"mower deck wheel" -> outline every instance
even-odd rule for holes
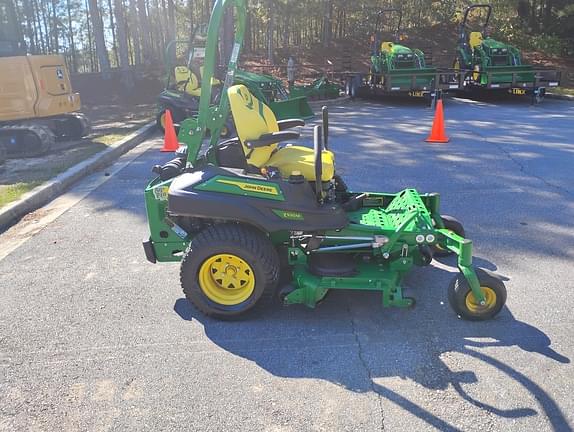
[[[451,306],[458,316],[466,320],[475,321],[480,321],[490,319],[497,315],[505,304],[507,296],[507,292],[504,283],[494,275],[483,269],[477,268],[475,269],[485,300],[483,304],[477,301],[464,275],[460,273],[452,280],[448,290],[448,298]]]
[[[265,293],[271,296],[279,277],[279,260],[276,250],[265,235],[253,228],[235,224],[217,224],[206,229],[194,237],[182,261],[180,273],[181,284],[186,297],[196,309],[207,315],[222,319],[231,319],[236,318],[254,307]]]
[[[446,229],[457,234],[462,237],[465,237],[465,231],[463,226],[461,222],[457,219],[451,216],[447,215],[440,215]],[[444,257],[452,255],[454,253],[445,247],[438,244],[432,245],[433,256],[438,257]]]

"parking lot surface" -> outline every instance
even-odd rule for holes
[[[415,269],[405,280],[407,292],[418,300],[412,310],[382,309],[378,293],[334,291],[314,310],[299,306],[270,305],[243,322],[223,322],[207,319],[189,307],[179,287],[179,265],[147,263],[140,242],[148,233],[142,193],[153,165],[171,157],[159,153],[160,141],[36,234],[0,262],[0,431],[40,431],[63,430],[100,431],[184,430],[195,431],[490,431],[568,431],[574,426],[574,295],[574,103],[549,100],[536,107],[517,99],[474,101],[452,98],[445,103],[449,144],[430,144],[423,141],[430,129],[433,111],[416,102],[355,102],[331,109],[331,145],[337,156],[337,169],[353,190],[394,191],[411,186],[423,192],[441,192],[443,212],[460,218],[475,246],[475,264],[504,276],[508,292],[507,305],[496,319],[486,322],[466,322],[458,319],[447,304],[447,286],[457,270],[452,258],[434,262],[431,267]],[[301,141],[311,145],[312,128],[305,128]]]

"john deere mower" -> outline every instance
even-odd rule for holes
[[[459,79],[461,89],[469,91],[502,91],[517,95],[531,95],[538,102],[544,98],[546,87],[559,87],[560,79],[560,72],[552,69],[544,68],[537,68],[523,63],[521,53],[517,48],[491,38],[488,33],[488,26],[492,13],[492,6],[487,4],[475,4],[465,9],[462,21],[459,28],[459,34],[455,60],[453,66]]]
[[[371,47],[370,70],[368,74],[353,73],[347,76],[346,83],[347,93],[353,97],[367,97],[377,95],[396,95],[400,94],[415,97],[425,97],[437,90],[458,88],[458,84],[449,83],[448,74],[426,64],[425,55],[421,50],[408,47],[402,44],[406,37],[401,31],[402,13],[400,9],[391,8],[379,11],[377,15],[375,29],[370,38]]]
[[[209,25],[205,67],[198,116],[182,121],[179,138],[185,145],[175,160],[153,169],[158,175],[144,190],[150,235],[143,244],[147,259],[152,262],[181,262],[180,278],[184,293],[195,308],[205,314],[224,319],[239,317],[276,292],[279,279],[292,281],[277,293],[286,305],[299,304],[315,307],[331,289],[380,291],[382,306],[407,308],[414,305],[414,300],[404,295],[402,277],[414,266],[428,266],[435,256],[456,255],[460,273],[454,277],[448,289],[448,298],[455,312],[467,320],[484,320],[494,317],[503,307],[506,297],[505,284],[492,274],[472,266],[472,242],[465,238],[463,226],[454,218],[440,214],[440,195],[408,189],[395,193],[350,191],[336,171],[334,154],[329,148],[329,125],[327,111],[323,110],[323,123],[314,128],[314,148],[286,144],[300,137],[294,129],[305,124],[297,119],[278,121],[270,108],[252,94],[245,85],[233,85],[237,61],[243,39],[246,10],[245,0],[216,0]],[[218,34],[225,8],[235,5],[235,43],[219,104],[212,104],[210,80],[213,74]],[[219,131],[231,111],[239,136],[221,141],[218,133],[211,133],[208,146],[202,146],[206,130]]]

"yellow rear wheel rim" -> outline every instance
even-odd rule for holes
[[[164,128],[165,130],[165,120],[166,114],[164,113],[162,113],[160,117],[160,123],[163,129]]]
[[[212,256],[204,261],[199,270],[199,284],[202,291],[210,300],[222,305],[230,306],[240,304],[249,298],[253,293],[255,286],[255,277],[252,268],[243,259],[231,254],[218,254]]]
[[[465,301],[467,309],[472,313],[479,314],[487,312],[494,308],[496,304],[497,298],[496,292],[492,288],[488,287],[481,286],[481,289],[484,295],[485,299],[484,305],[481,305],[474,295],[472,291],[469,291],[466,297]]]

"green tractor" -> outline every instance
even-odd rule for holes
[[[547,87],[557,87],[560,83],[560,74],[557,70],[536,68],[523,63],[521,53],[517,48],[491,38],[488,34],[488,26],[492,13],[492,6],[488,4],[476,4],[466,8],[459,29],[458,43],[453,67],[459,79],[461,89],[469,91],[475,90],[482,91],[503,91],[516,95],[523,95],[530,94],[538,103],[543,99]],[[475,24],[470,23],[475,17]]]
[[[156,124],[160,130],[164,130],[166,110],[170,110],[172,117],[177,129],[182,121],[189,117],[197,116],[203,75],[207,26],[203,25],[196,27],[190,40],[174,40],[167,45],[165,53],[165,87],[157,99],[157,107]],[[262,75],[244,71],[238,71],[235,77],[237,83],[244,84],[255,94],[271,106],[278,119],[295,117],[308,119],[313,117],[314,113],[305,97],[289,97],[281,81],[269,75]],[[216,103],[220,95],[223,80],[217,79],[217,73],[211,79],[213,89],[212,94],[213,102]],[[234,131],[233,122],[229,121],[222,130],[222,137],[228,137]]]
[[[286,305],[301,304],[314,308],[332,289],[380,291],[383,306],[405,308],[414,306],[414,300],[403,293],[402,278],[414,266],[428,266],[436,256],[456,255],[459,272],[448,287],[448,298],[457,315],[470,320],[489,320],[500,311],[507,299],[504,283],[488,271],[472,267],[472,242],[465,238],[463,225],[454,218],[440,214],[440,195],[407,189],[396,193],[350,191],[335,169],[335,155],[329,148],[328,112],[323,109],[323,123],[314,127],[314,147],[280,144],[296,140],[300,135],[293,129],[304,125],[304,121],[296,119],[278,121],[270,108],[252,94],[245,85],[233,85],[245,27],[246,0],[216,0],[209,25],[205,66],[198,116],[182,121],[179,138],[186,145],[174,160],[153,170],[159,174],[144,190],[150,235],[143,243],[146,258],[152,262],[181,262],[180,280],[186,297],[196,309],[207,315],[223,319],[241,317],[264,299],[278,295]],[[227,77],[217,104],[212,103],[210,79],[213,75],[218,36],[225,8],[234,5],[235,9],[235,45],[228,66]],[[219,132],[231,112],[238,136],[220,141]],[[212,131],[208,146],[202,145],[208,129]],[[291,280],[278,291],[278,281]]]
[[[377,15],[375,29],[370,38],[371,47],[370,70],[366,78],[361,74],[352,74],[348,76],[346,86],[348,95],[352,97],[366,97],[376,95],[405,94],[412,97],[427,97],[437,90],[459,88],[456,84],[449,82],[447,73],[439,71],[438,69],[427,65],[424,53],[419,49],[410,48],[402,44],[406,37],[401,31],[402,17],[402,10],[394,8],[380,10]]]
[[[235,83],[245,85],[255,97],[265,102],[272,110],[278,120],[294,118],[310,119],[314,117],[314,113],[308,102],[306,95],[296,96],[292,93],[288,93],[281,80],[270,75],[266,74],[257,74],[242,70],[238,70],[235,75]]]

